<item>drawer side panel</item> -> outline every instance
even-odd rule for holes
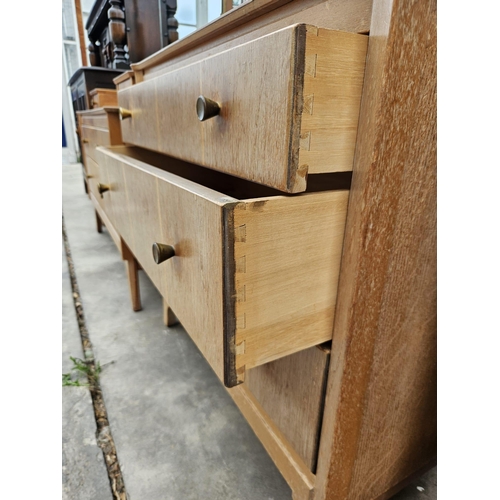
[[[319,434],[322,418],[326,381],[330,355],[329,350],[313,347],[305,350],[247,371],[245,384],[259,402],[269,416],[278,427],[312,472],[315,473],[319,441]]]
[[[246,369],[266,363],[331,339],[347,207],[348,191],[332,191],[292,197],[279,197],[245,202],[237,205],[234,211],[234,242],[235,336],[236,371],[239,375]]]
[[[301,128],[301,145],[299,157],[300,170],[304,170],[310,173],[322,173],[352,170],[361,99],[368,40],[368,36],[308,27],[306,50],[306,68],[304,76],[304,105]]]

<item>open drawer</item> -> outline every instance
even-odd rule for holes
[[[214,370],[228,388],[243,382],[245,370],[285,356],[331,339],[348,195],[347,189],[312,192],[293,196],[283,196],[274,190],[151,152],[130,147],[100,148],[96,149],[99,165],[105,172],[109,189],[102,195],[109,200],[108,216]]]
[[[146,79],[139,78],[118,84],[118,102],[122,109],[122,130],[124,142],[166,154],[290,193],[303,192],[307,189],[308,175],[352,170],[364,73],[368,36],[320,28],[298,23],[186,65],[160,68]]]

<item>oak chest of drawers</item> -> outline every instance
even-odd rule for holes
[[[102,223],[106,226],[126,264],[129,282],[132,306],[133,310],[137,311],[141,310],[140,293],[137,274],[139,269],[137,261],[126,244],[110,218],[104,203],[103,194],[107,189],[107,177],[102,166],[98,165],[96,149],[100,146],[114,146],[122,144],[122,138],[118,106],[108,106],[77,112],[78,130],[82,147],[82,158],[84,169],[84,176],[85,188],[94,206],[98,233],[102,231]]]
[[[105,190],[93,195],[124,245],[152,280],[164,298],[167,312],[172,309],[225,386],[291,487],[295,499],[388,499],[410,476],[432,465],[435,457],[435,7],[431,1],[387,4],[368,0],[345,3],[337,0],[251,1],[169,47],[132,66],[132,71],[116,79],[123,146],[88,147]]]

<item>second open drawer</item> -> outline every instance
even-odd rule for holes
[[[285,356],[331,339],[348,195],[348,190],[331,190],[284,197],[274,190],[151,152],[130,147],[98,148],[95,152],[108,189],[103,195],[108,216],[218,376],[230,387],[244,381],[245,370]],[[170,257],[157,265],[153,256],[154,245],[158,262],[164,256]]]

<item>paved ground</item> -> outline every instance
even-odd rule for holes
[[[140,278],[143,311],[135,313],[131,310],[124,265],[113,242],[104,228],[102,235],[96,232],[93,208],[84,191],[80,165],[63,166],[63,212],[86,320],[96,359],[102,366],[100,381],[129,500],[291,500],[290,489],[237,408],[182,327],[167,328],[163,325],[161,297],[143,272]],[[111,491],[102,455],[96,443],[91,399],[87,389],[79,387],[63,387],[63,499],[88,500],[112,499]],[[82,357],[65,258],[63,251],[63,373],[70,370],[69,356]],[[435,469],[394,497],[399,500],[436,499]]]

